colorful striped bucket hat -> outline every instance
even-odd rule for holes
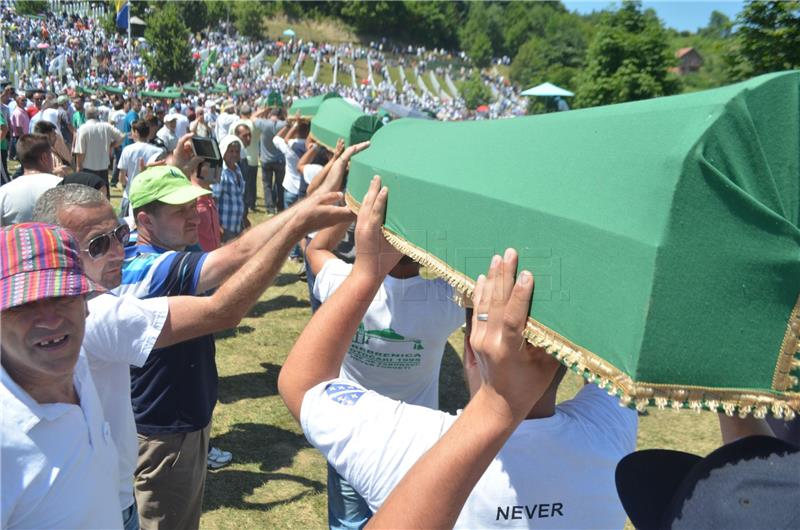
[[[3,228],[0,234],[0,311],[47,298],[81,295],[102,289],[85,275],[79,255],[80,249],[77,240],[67,231],[57,226],[40,223],[22,223]]]

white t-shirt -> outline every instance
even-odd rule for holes
[[[0,367],[0,425],[0,447],[2,451],[2,494],[0,498],[0,527],[9,528],[122,528],[121,510],[116,492],[118,488],[117,453],[109,424],[105,421],[100,403],[85,360],[80,357],[75,367],[73,381],[81,405],[63,403],[39,404],[9,376],[5,370]]]
[[[0,226],[9,226],[13,224],[31,221],[36,202],[43,193],[59,184],[63,179],[52,174],[40,173],[33,173],[23,175],[0,187]]]
[[[129,183],[140,171],[139,166],[141,160],[146,164],[149,158],[154,155],[159,154],[164,150],[161,147],[151,144],[143,142],[135,142],[123,148],[121,152],[119,161],[117,167],[126,171],[126,175]]]
[[[168,301],[164,297],[141,300],[128,295],[118,296],[105,293],[90,299],[88,303],[89,312],[81,355],[86,357],[105,416],[111,424],[111,431],[119,453],[119,503],[123,510],[133,504],[133,477],[137,462],[138,452],[137,432],[131,401],[130,365],[140,367],[144,364],[161,332],[168,313]]]
[[[58,126],[58,108],[50,108],[48,109],[44,109],[42,112],[41,120],[47,121],[55,125],[57,130],[60,130]]]
[[[180,113],[177,115],[175,135],[179,139],[188,132],[190,122],[186,116]]]
[[[111,124],[121,132],[125,131],[124,130],[124,124],[127,113],[123,109],[119,109],[112,111],[109,115],[109,123]]]
[[[277,136],[273,136],[273,143],[278,150],[284,155],[285,161],[285,173],[283,181],[283,188],[290,193],[298,194],[300,190],[300,184],[302,177],[297,169],[297,165],[299,158],[296,153],[283,137]],[[298,140],[291,140],[295,142]]]
[[[618,400],[593,385],[585,385],[574,398],[558,405],[553,417],[524,421],[501,449],[469,496],[456,523],[455,528],[487,528],[491,527],[579,529],[622,528],[627,518],[617,496],[614,478],[616,463],[636,448],[637,412],[619,406]],[[457,416],[392,400],[343,379],[320,383],[305,394],[301,410],[301,424],[307,438],[367,502],[373,511],[377,510],[413,464],[438,441],[456,420]]]
[[[436,409],[438,405],[438,384],[441,361],[449,335],[464,323],[465,311],[455,303],[453,288],[442,280],[426,280],[419,276],[403,279],[387,276],[361,322],[342,365],[340,376],[391,398]],[[315,279],[314,294],[323,303],[331,296],[352,270],[352,266],[339,259],[328,259]]]
[[[230,125],[239,120],[239,115],[223,112],[218,117],[216,121],[216,138],[219,143],[229,134]]]

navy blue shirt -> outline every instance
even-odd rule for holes
[[[131,367],[131,393],[134,414],[138,432],[143,435],[199,431],[209,424],[217,399],[218,376],[215,361],[215,346],[213,335],[206,335],[164,348],[153,349],[142,368]],[[126,293],[143,299],[162,296],[195,295],[200,273],[207,254],[202,252],[176,252],[148,245],[134,245],[126,248],[126,256],[123,264],[122,283],[114,292],[120,294]]]

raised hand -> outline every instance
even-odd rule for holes
[[[531,272],[523,271],[515,278],[518,261],[517,251],[508,248],[503,257],[494,256],[487,276],[479,276],[473,297],[474,311],[470,344],[474,350],[482,381],[481,390],[488,394],[498,413],[507,414],[516,420],[523,419],[548,388],[559,365],[558,361],[543,350],[528,343],[523,337],[534,289],[534,280]]]
[[[353,272],[366,274],[382,281],[386,274],[398,263],[402,256],[385,238],[381,230],[384,221],[389,188],[382,187],[380,177],[376,175],[373,179],[359,209],[355,234],[356,256]]]
[[[341,192],[322,192],[313,194],[297,204],[296,220],[300,225],[302,234],[317,231],[346,221],[352,222],[354,215],[347,206],[340,205],[343,197]]]

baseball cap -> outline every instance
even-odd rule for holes
[[[178,116],[178,114],[173,112],[169,112],[164,118],[164,121],[165,123],[170,121],[177,120]]]
[[[129,196],[131,207],[135,209],[155,201],[175,205],[184,204],[211,193],[211,191],[192,185],[182,171],[175,167],[163,165],[151,167],[139,173],[131,183]]]
[[[684,452],[658,449],[637,451],[624,457],[617,466],[615,479],[619,496],[626,513],[636,528],[715,528],[738,529],[769,528],[800,528],[800,448],[777,438],[766,436],[751,436],[723,446],[704,458]]]
[[[104,289],[93,282],[85,275],[80,258],[80,248],[77,240],[66,229],[43,223],[21,223],[2,228],[0,239],[0,311],[48,298],[81,295],[94,291],[101,291]]]

